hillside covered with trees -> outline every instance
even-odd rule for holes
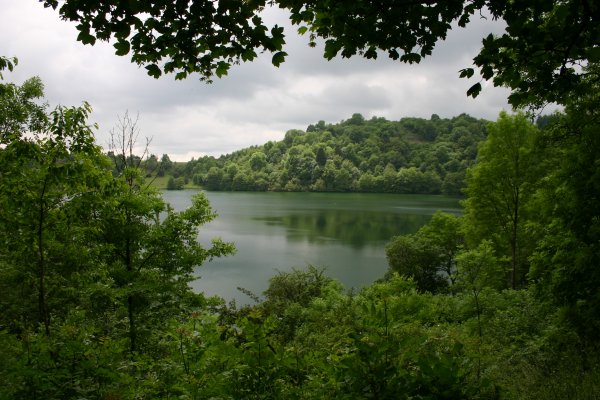
[[[477,153],[477,144],[486,137],[486,121],[476,119],[463,114],[451,119],[442,119],[435,115],[428,120],[417,118],[405,118],[399,121],[389,121],[383,118],[364,119],[361,114],[354,114],[351,118],[336,124],[326,124],[323,120],[307,127],[306,131],[289,130],[283,140],[241,150],[218,158],[206,157],[191,161],[186,168],[194,183],[210,190],[263,191],[345,191],[459,195],[464,182],[467,168],[473,164]]]

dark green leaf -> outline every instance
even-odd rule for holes
[[[593,47],[588,50],[588,60],[591,62],[600,62],[600,47]]]
[[[120,41],[116,43],[113,46],[116,50],[115,54],[119,56],[123,56],[129,53],[130,49],[130,43],[127,41]]]
[[[222,61],[220,61],[217,65],[217,67],[215,71],[215,74],[220,78],[228,74],[228,71],[230,67],[230,64],[226,62]]]
[[[472,68],[466,68],[459,71],[460,73],[459,77],[462,78],[471,78],[474,74],[474,69]]]
[[[84,44],[89,44],[94,45],[96,40],[96,38],[92,35],[86,32],[82,31],[78,34],[77,40],[82,42]]]
[[[472,86],[472,87],[468,89],[467,94],[467,96],[470,96],[474,98],[478,96],[482,89],[482,87],[481,83],[477,83]]]
[[[278,52],[274,54],[272,58],[272,64],[277,67],[279,67],[285,60],[285,56],[288,54],[285,52]]]
[[[147,70],[148,75],[149,75],[155,78],[159,78],[162,74],[162,72],[160,68],[155,64],[152,64],[145,67]]]

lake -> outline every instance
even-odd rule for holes
[[[203,292],[208,295],[218,295],[229,301],[235,299],[238,304],[248,304],[252,300],[236,289],[241,286],[260,296],[268,286],[268,279],[279,271],[287,271],[312,265],[326,268],[326,274],[342,282],[346,288],[360,288],[383,276],[387,269],[384,247],[392,236],[416,232],[438,209],[459,215],[462,211],[457,198],[442,196],[352,193],[225,192],[205,192],[213,208],[219,215],[215,220],[201,228],[199,236],[201,242],[208,244],[212,237],[220,237],[225,241],[234,243],[237,249],[236,255],[214,260],[198,268],[197,272],[200,279],[192,283],[194,290]],[[199,192],[194,190],[164,191],[163,198],[177,210],[183,210],[191,204],[191,196]]]

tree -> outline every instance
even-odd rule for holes
[[[175,178],[172,176],[170,176],[167,183],[167,190],[183,190],[185,185],[184,178],[182,177]]]
[[[321,145],[317,147],[316,152],[316,161],[318,165],[322,167],[325,166],[328,157],[324,145]]]
[[[588,93],[582,96],[572,98],[563,114],[554,115],[554,121],[543,132],[543,143],[547,153],[553,154],[546,165],[548,171],[536,194],[536,200],[532,205],[535,209],[539,226],[535,229],[543,233],[531,257],[532,263],[530,275],[536,286],[537,294],[553,306],[561,309],[561,315],[585,337],[594,342],[600,333],[600,293],[597,289],[600,285],[600,179],[599,172],[600,158],[599,111],[600,89],[596,80],[589,80]],[[598,65],[588,67],[598,70]]]
[[[428,243],[429,248],[438,252],[440,257],[439,271],[444,273],[449,280],[454,285],[456,272],[456,255],[464,244],[463,222],[461,218],[438,210],[432,217],[430,221],[419,229],[417,235]]]
[[[348,124],[353,125],[362,125],[365,121],[364,117],[359,113],[354,113],[351,118],[346,121]]]
[[[68,288],[82,284],[70,279],[84,276],[91,267],[95,245],[89,243],[89,233],[95,228],[90,216],[100,200],[101,188],[108,172],[99,148],[94,143],[92,128],[86,121],[91,109],[87,103],[80,107],[58,107],[48,116],[39,119],[48,122],[31,138],[22,137],[24,132],[15,131],[16,135],[6,136],[6,147],[0,150],[0,257],[3,261],[2,280],[9,284],[5,291],[7,302],[18,302],[20,310],[9,312],[4,323],[16,329],[32,329],[37,324],[43,326],[46,334],[50,335],[51,317],[64,315],[64,304],[78,304],[78,298]],[[15,310],[14,304],[2,304],[5,309]],[[24,109],[17,107],[8,110],[19,113]],[[20,293],[20,298],[13,297],[15,290]],[[29,100],[25,97],[21,100],[26,104]],[[14,322],[21,326],[14,327]]]
[[[315,160],[315,155],[309,147],[304,145],[294,145],[289,149],[283,162],[284,172],[286,176],[286,180],[297,179],[301,186],[306,187],[311,184],[313,172],[317,164]]]
[[[131,54],[131,61],[145,67],[149,75],[157,77],[164,73],[174,73],[178,80],[197,72],[205,80],[225,75],[232,64],[255,60],[258,50],[271,52],[273,65],[278,66],[286,59],[284,29],[278,25],[268,28],[260,14],[266,6],[276,6],[289,12],[291,23],[299,26],[298,33],[309,35],[309,46],[314,47],[318,38],[325,39],[324,58],[331,59],[339,55],[346,58],[358,55],[371,59],[385,53],[392,59],[408,63],[417,63],[431,54],[437,42],[445,39],[453,23],[464,28],[474,15],[490,14],[490,18],[503,20],[507,26],[504,34],[497,37],[490,34],[483,40],[481,52],[473,59],[483,79],[512,89],[510,100],[514,106],[555,101],[561,103],[567,100],[569,92],[586,89],[581,80],[589,73],[578,67],[600,59],[599,41],[600,25],[596,23],[600,15],[600,3],[583,0],[522,1],[514,2],[504,0],[396,1],[363,0],[349,4],[299,0],[203,2],[190,3],[186,0],[156,0],[143,2],[54,0],[38,0],[48,7],[56,8],[63,19],[77,22],[78,40],[85,44],[93,44],[98,40],[113,40],[117,56]],[[476,96],[483,88],[479,81],[468,90],[467,95]],[[473,77],[474,67],[461,70],[461,77]]]
[[[405,235],[393,237],[385,248],[386,255],[391,273],[395,272],[401,275],[414,279],[417,286],[420,291],[436,293],[442,291],[447,285],[445,278],[439,272],[439,258],[437,252],[431,250],[427,243],[423,241],[416,235]]]
[[[439,211],[434,214],[429,222],[423,226],[414,234],[405,235],[393,237],[385,248],[389,266],[389,271],[413,278],[420,291],[429,291],[434,293],[443,291],[450,284],[454,284],[456,273],[456,256],[463,244],[462,222],[458,217]]]
[[[447,173],[443,180],[441,187],[441,192],[446,195],[457,196],[461,195],[464,184],[465,174],[462,170],[461,172],[451,172]]]
[[[326,288],[334,286],[334,281],[325,275],[324,270],[310,265],[304,270],[293,269],[289,272],[279,272],[269,279],[269,287],[264,291],[265,300],[260,307],[264,310],[266,314],[275,316],[279,321],[276,333],[282,336],[282,339],[289,341],[294,337],[297,329],[302,325],[303,319],[302,315],[298,315],[298,310],[302,307],[307,307],[314,299],[319,297],[325,292]]]
[[[159,165],[158,159],[155,154],[151,154],[150,156],[146,158],[143,162],[143,164],[145,171],[146,177],[150,177],[158,171]]]
[[[431,171],[424,173],[415,167],[408,168],[401,168],[398,172],[395,178],[395,192],[404,193],[438,194],[440,190],[441,182],[439,177],[436,173]]]
[[[0,144],[7,144],[21,137],[24,132],[41,132],[45,128],[47,121],[47,105],[35,102],[43,98],[44,86],[39,77],[34,77],[26,80],[21,86],[12,83],[0,84]]]
[[[206,177],[205,182],[206,189],[211,190],[218,190],[222,189],[223,171],[217,167],[211,167],[208,172]]]
[[[171,173],[171,172],[173,168],[173,162],[172,162],[167,154],[163,154],[161,158],[159,166],[157,175],[160,176]]]
[[[489,125],[489,136],[479,149],[477,163],[469,172],[467,179],[465,209],[468,231],[468,237],[474,245],[487,238],[494,242],[496,254],[510,257],[510,285],[513,289],[523,285],[527,271],[525,247],[526,239],[524,229],[526,218],[525,205],[531,197],[538,177],[533,155],[534,143],[538,130],[527,118],[524,114],[509,115],[503,111],[496,122]]]
[[[531,105],[540,107],[549,101],[564,104],[573,97],[587,92],[589,79],[594,80],[598,78],[597,72],[580,68],[581,66],[600,61],[599,37],[600,27],[595,22],[600,15],[600,3],[576,0],[562,1],[553,1],[529,1],[525,2],[489,1],[487,5],[495,18],[502,18],[508,25],[504,34],[498,37],[490,35],[483,40],[482,50],[474,59],[474,63],[479,67],[482,77],[487,80],[491,79],[496,86],[503,85],[513,90],[508,100],[515,106]],[[481,85],[477,84],[469,90],[475,94],[481,89]],[[469,76],[473,70],[465,69],[461,75]]]
[[[458,268],[458,279],[457,286],[462,290],[470,294],[473,298],[477,320],[477,330],[478,334],[477,349],[477,379],[480,379],[482,369],[481,362],[481,347],[483,335],[482,323],[481,319],[483,306],[481,302],[481,295],[484,289],[489,288],[498,288],[499,276],[501,279],[501,272],[491,244],[489,241],[484,240],[474,249],[463,252],[456,257]]]
[[[251,169],[254,171],[260,171],[266,167],[267,163],[266,155],[263,152],[260,151],[253,153],[249,160]]]
[[[140,157],[132,156],[136,133],[135,124],[127,117],[120,119],[120,132],[128,135],[117,141],[122,147],[113,146],[113,157],[107,157],[94,142],[93,125],[87,122],[92,107],[85,103],[80,107],[58,107],[46,115],[40,131],[31,131],[25,123],[14,135],[6,135],[0,150],[0,305],[0,373],[10,385],[4,385],[0,392],[1,398],[38,398],[113,397],[113,392],[128,398],[150,393],[145,384],[130,384],[158,371],[155,361],[159,358],[171,368],[169,357],[172,323],[203,304],[204,296],[193,293],[189,285],[195,268],[207,260],[233,252],[233,246],[216,239],[208,247],[198,243],[198,227],[216,216],[203,195],[193,197],[191,208],[176,213],[163,201],[159,192],[146,186]],[[17,101],[16,107],[0,108],[0,118],[9,120],[22,109]],[[160,393],[168,393],[171,385],[167,382]],[[151,397],[163,397],[156,390]],[[166,382],[164,375],[156,380]]]
[[[105,191],[107,200],[99,211],[101,227],[97,241],[107,247],[102,255],[118,297],[127,311],[129,348],[132,353],[142,349],[140,338],[147,337],[156,323],[169,316],[171,312],[179,307],[180,300],[188,291],[194,268],[213,258],[231,254],[234,250],[233,245],[214,238],[211,246],[206,249],[197,241],[197,231],[200,226],[212,220],[216,216],[204,195],[200,194],[193,197],[191,208],[181,212],[175,212],[162,198],[159,192],[145,183],[143,173],[134,158],[123,156],[133,152],[137,130],[136,122],[126,115],[115,129],[122,137],[113,137],[112,147],[119,158],[127,161],[118,169],[113,184]]]
[[[12,72],[14,68],[18,63],[18,59],[14,57],[10,57],[0,56],[0,71],[2,71],[6,69],[11,72]],[[2,80],[3,76],[0,72],[0,80]]]

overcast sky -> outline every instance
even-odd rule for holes
[[[477,54],[482,38],[491,32],[502,32],[502,25],[476,17],[466,29],[454,29],[446,40],[438,44],[433,56],[417,65],[406,65],[383,58],[374,61],[357,58],[326,61],[322,56],[322,48],[308,48],[306,37],[296,36],[294,28],[286,30],[287,51],[289,55],[280,68],[272,67],[269,55],[253,62],[231,68],[229,75],[208,85],[193,76],[183,81],[176,81],[170,74],[157,80],[146,75],[144,68],[130,63],[129,58],[116,56],[110,43],[98,43],[94,46],[85,46],[76,41],[77,32],[73,24],[60,20],[56,11],[44,8],[37,0],[0,0],[0,55],[18,57],[20,63],[13,73],[4,72],[4,80],[19,83],[31,76],[39,76],[45,84],[46,96],[50,105],[79,105],[85,100],[93,106],[92,122],[98,122],[97,142],[106,148],[110,132],[124,113],[139,117],[140,138],[151,138],[150,152],[160,156],[166,152],[174,160],[184,161],[207,154],[216,156],[272,140],[281,140],[288,129],[303,129],[321,119],[331,124],[350,118],[353,113],[361,113],[366,119],[375,116],[395,120],[405,117],[429,117],[435,113],[442,117],[452,117],[464,112],[478,118],[495,119],[501,110],[511,110],[507,102],[508,91],[487,85],[477,99],[467,98],[466,91],[476,80],[458,79],[458,70],[472,65],[472,58]],[[285,16],[276,10],[269,12],[267,20],[285,22]]]

